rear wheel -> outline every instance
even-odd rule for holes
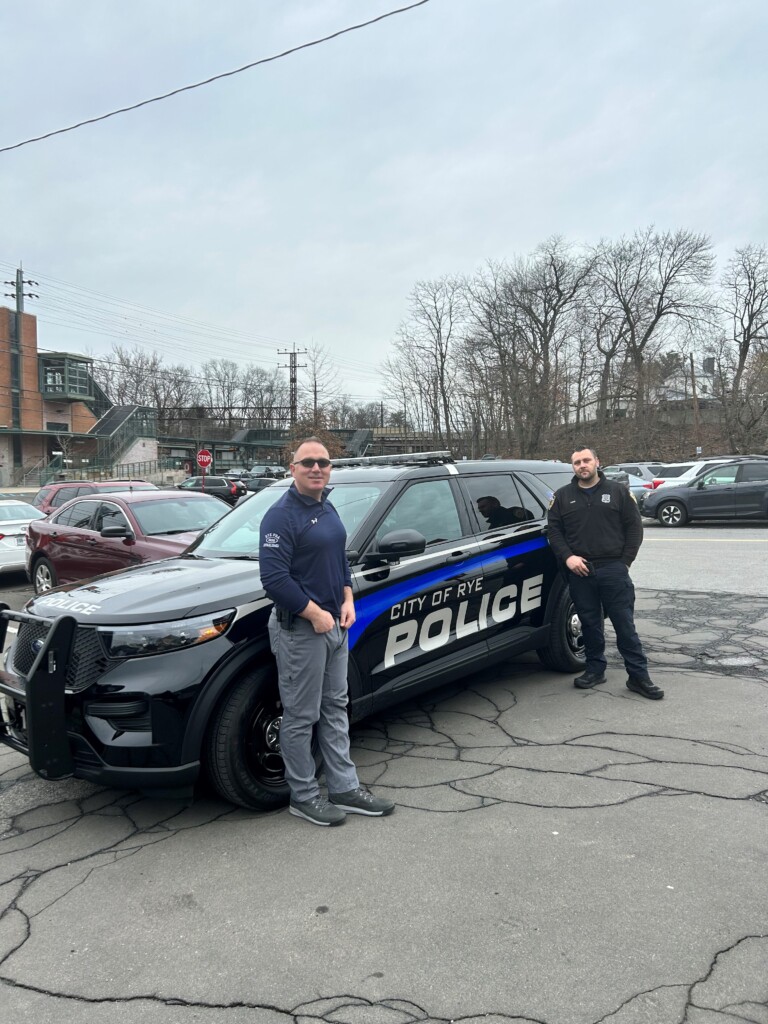
[[[52,564],[45,558],[40,558],[35,564],[33,571],[33,582],[35,593],[40,594],[47,592],[58,585],[58,578],[55,570]]]
[[[662,525],[668,527],[679,527],[685,525],[688,519],[688,515],[684,506],[677,502],[671,500],[661,503],[657,511],[657,518]]]
[[[583,669],[585,663],[584,644],[581,623],[567,587],[563,585],[555,602],[550,627],[549,641],[547,647],[536,650],[537,655],[544,666],[552,670],[566,673]]]

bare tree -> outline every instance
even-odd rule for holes
[[[718,308],[725,321],[725,328],[719,344],[714,347],[717,369],[718,390],[723,404],[725,424],[730,444],[735,452],[755,446],[765,447],[768,430],[768,388],[766,380],[766,364],[768,360],[768,251],[765,246],[748,245],[737,250],[726,266],[721,282],[721,296]]]
[[[623,319],[627,348],[634,372],[636,422],[642,427],[646,409],[648,384],[645,363],[652,346],[657,350],[685,332],[693,332],[712,317],[711,300],[707,289],[713,272],[714,257],[708,236],[684,230],[660,233],[650,227],[618,242],[603,242],[597,247],[595,267],[598,277]]]
[[[335,400],[340,392],[340,376],[326,347],[312,343],[309,347],[305,357],[306,363],[299,390],[306,419],[308,412],[316,427],[322,426],[325,418],[323,411],[324,407]]]

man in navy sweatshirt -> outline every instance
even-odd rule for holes
[[[347,812],[371,816],[383,816],[394,811],[394,802],[376,797],[360,785],[349,751],[347,667],[348,655],[347,629],[355,622],[351,577],[345,551],[346,533],[337,512],[329,500],[331,464],[328,452],[317,438],[308,438],[297,447],[290,469],[294,484],[265,514],[261,524],[259,557],[262,584],[275,605],[269,621],[270,644],[277,663],[280,694],[283,707],[280,744],[290,791],[290,813],[321,826],[343,825]],[[321,796],[311,746],[315,724],[330,798]]]

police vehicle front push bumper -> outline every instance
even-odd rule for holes
[[[66,708],[66,676],[78,625],[74,617],[65,615],[49,620],[12,610],[0,603],[0,653],[4,650],[9,621],[42,623],[50,628],[28,672],[12,673],[0,670],[0,742],[27,756],[33,770],[45,780],[59,781],[75,776],[101,784],[132,788],[161,787],[174,791],[191,787],[199,773],[200,761],[164,768],[127,768],[106,764],[89,745],[85,758],[79,757],[77,752],[84,739],[68,730]]]

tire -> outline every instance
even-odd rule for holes
[[[586,663],[581,625],[567,586],[563,585],[555,602],[550,627],[549,644],[544,648],[538,649],[536,653],[543,665],[550,670],[567,673],[583,669]]]
[[[252,670],[240,677],[218,705],[208,729],[204,754],[208,777],[219,795],[232,803],[251,809],[266,811],[287,805],[290,796],[279,745],[281,707],[275,669],[267,666]]]
[[[688,513],[684,506],[678,502],[670,500],[659,505],[656,515],[660,524],[666,527],[675,528],[683,526],[688,520]]]
[[[33,570],[33,576],[32,580],[35,592],[38,595],[46,592],[58,586],[58,578],[55,569],[48,559],[43,557],[35,562]]]

